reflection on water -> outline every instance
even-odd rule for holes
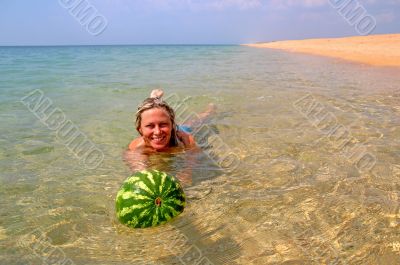
[[[240,47],[200,47],[133,47],[67,48],[61,53],[55,48],[48,48],[46,60],[58,60],[62,55],[65,64],[46,70],[47,62],[40,59],[41,50],[0,50],[11,58],[29,58],[18,65],[0,64],[0,71],[7,71],[7,76],[1,75],[0,82],[15,89],[6,89],[0,110],[2,125],[1,129],[0,162],[2,170],[0,192],[0,256],[3,264],[49,264],[68,259],[75,264],[254,264],[400,264],[399,193],[400,163],[400,93],[396,86],[400,80],[397,70],[374,68],[327,59]],[[210,101],[218,104],[218,112],[209,124],[213,128],[212,134],[221,138],[240,159],[240,164],[231,171],[219,167],[217,158],[226,155],[221,147],[212,141],[205,147],[215,155],[199,154],[193,169],[193,185],[185,188],[189,203],[183,214],[169,223],[155,228],[134,230],[119,224],[115,216],[114,198],[122,182],[131,173],[122,159],[122,152],[134,136],[133,115],[136,105],[154,85],[165,85],[167,93],[177,93],[183,98],[190,93],[189,111],[200,112]],[[104,152],[105,158],[101,166],[94,170],[87,170],[45,126],[17,100],[35,88],[39,88]],[[292,104],[308,93],[351,132],[353,142],[361,143],[377,159],[374,168],[366,172],[359,171],[351,159]],[[151,161],[153,167],[177,174],[185,162],[185,153],[153,156]],[[30,66],[44,65],[44,70],[35,73]],[[98,63],[93,67],[87,59],[94,55]],[[139,66],[138,62],[145,59],[148,65]],[[78,62],[69,61],[78,53]],[[76,62],[81,72],[71,67]]]

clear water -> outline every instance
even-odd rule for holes
[[[129,264],[251,264],[400,264],[400,249],[399,180],[400,176],[400,75],[398,69],[377,68],[324,58],[237,46],[106,46],[102,47],[0,47],[0,165],[0,264],[7,264]],[[187,114],[200,113],[211,101],[219,107],[216,115],[209,121],[201,142],[205,153],[199,154],[193,167],[193,184],[185,189],[189,202],[183,214],[169,223],[155,228],[134,230],[119,224],[115,217],[114,198],[122,182],[131,172],[122,159],[122,153],[136,135],[133,119],[136,106],[155,87],[163,87],[167,95],[175,95],[185,108],[178,116],[182,121]],[[59,139],[59,131],[48,129],[20,100],[37,88],[56,107],[105,155],[98,167],[91,169]],[[306,99],[318,104],[322,114],[328,113],[350,133],[349,145],[362,148],[376,159],[373,168],[360,171],[355,159],[330,136],[315,123],[318,111],[306,113],[302,98],[308,95]],[[152,165],[175,174],[182,169],[187,154],[153,156]],[[222,159],[228,154],[234,154],[231,164]]]

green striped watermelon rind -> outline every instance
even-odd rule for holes
[[[134,228],[140,228],[153,227],[167,222],[171,219],[183,212],[185,205],[185,195],[179,182],[172,176],[164,172],[156,170],[144,170],[134,174],[125,180],[116,196],[116,206],[117,216],[121,223]]]

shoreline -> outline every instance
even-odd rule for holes
[[[249,44],[242,44],[245,46],[260,48],[264,48],[277,49],[292,52],[309,54],[342,59],[353,62],[366,64],[374,66],[379,66],[400,67],[400,34],[384,34],[382,35],[356,36],[351,37],[339,38],[313,39],[281,41]]]

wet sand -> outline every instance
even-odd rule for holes
[[[279,49],[292,52],[297,52],[330,57],[343,59],[355,62],[378,66],[391,66],[400,67],[400,34],[387,34],[383,35],[358,36],[342,38],[320,39],[293,40],[287,41],[281,41],[262,43],[244,44],[251,47]]]

